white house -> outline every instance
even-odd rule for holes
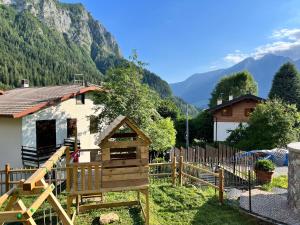
[[[230,131],[236,129],[240,123],[248,123],[250,113],[253,111],[257,104],[261,103],[261,102],[265,101],[264,99],[250,94],[247,94],[236,98],[231,97],[230,95],[228,101],[223,101],[219,100],[217,105],[209,109],[213,116],[214,122],[214,141],[225,141],[230,134]]]
[[[95,119],[96,111],[101,110],[101,106],[96,106],[91,98],[94,91],[104,91],[103,87],[95,86],[69,85],[63,86],[37,87],[28,87],[18,88],[0,93],[0,168],[3,168],[6,163],[10,163],[11,167],[19,167],[37,165],[46,157],[46,158],[69,138],[73,138],[76,129],[81,149],[94,149],[99,147],[94,144],[97,134],[97,127],[95,127]],[[89,151],[80,156],[80,160],[89,161]]]

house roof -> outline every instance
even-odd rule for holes
[[[114,133],[124,124],[125,124],[129,127],[135,132],[145,141],[150,144],[151,142],[151,141],[148,136],[145,135],[138,127],[134,122],[127,117],[122,115],[119,115],[114,121],[107,126],[103,132],[101,132],[97,142],[98,142],[99,146],[101,144],[113,136]]]
[[[246,94],[228,101],[227,101],[223,103],[210,108],[208,111],[213,113],[214,112],[221,109],[226,107],[237,103],[242,101],[249,100],[253,100],[258,102],[262,102],[266,100],[262,98],[251,94]]]
[[[67,85],[61,86],[36,87],[28,88],[18,88],[6,91],[0,96],[0,116],[16,118],[20,118],[50,106],[56,105],[61,102],[71,98],[77,95],[85,93],[91,91],[104,91],[104,88],[97,86],[68,85]]]

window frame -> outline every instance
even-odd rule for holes
[[[85,104],[85,94],[79,94],[81,95],[77,95],[76,94],[75,99],[77,105],[81,105]]]
[[[225,107],[227,108],[223,108],[221,111],[221,115],[225,117],[231,117],[233,115],[233,111],[232,107]],[[228,111],[230,112],[227,112]]]
[[[249,117],[250,115],[254,110],[254,108],[252,107],[250,108],[246,108],[244,109],[244,113],[245,117]]]
[[[90,134],[93,134],[98,133],[98,127],[97,120],[97,116],[93,115],[89,116],[90,118],[89,117],[90,121],[89,130]],[[96,125],[93,125],[92,127],[91,123],[92,125],[92,121],[96,122]]]
[[[77,119],[75,118],[67,118],[67,138],[75,137],[78,127],[77,129]],[[68,126],[72,124],[71,120],[72,122],[73,120],[73,124],[75,120],[75,126],[73,127],[74,131],[73,129],[72,133],[70,128],[72,127]]]

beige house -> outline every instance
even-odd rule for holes
[[[256,105],[266,100],[265,99],[249,94],[234,98],[231,95],[228,100],[223,102],[219,101],[217,105],[208,110],[213,114],[214,124],[214,141],[225,141],[228,136],[230,135],[230,131],[236,129],[240,123],[248,123],[250,113],[255,109]]]
[[[97,127],[95,127],[95,119],[96,111],[101,110],[101,106],[96,106],[92,99],[93,92],[98,91],[104,91],[102,87],[96,86],[68,85],[63,86],[39,87],[30,88],[28,87],[19,88],[0,93],[0,168],[3,168],[6,163],[10,163],[11,167],[38,166],[46,159],[61,145],[74,141],[74,136],[77,130],[78,140],[82,149],[94,149],[99,147],[95,143],[97,132]],[[80,156],[80,160],[89,161],[89,152],[85,152]]]

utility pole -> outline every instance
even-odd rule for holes
[[[189,147],[189,129],[188,114],[188,103],[186,106],[186,147],[187,151]]]

